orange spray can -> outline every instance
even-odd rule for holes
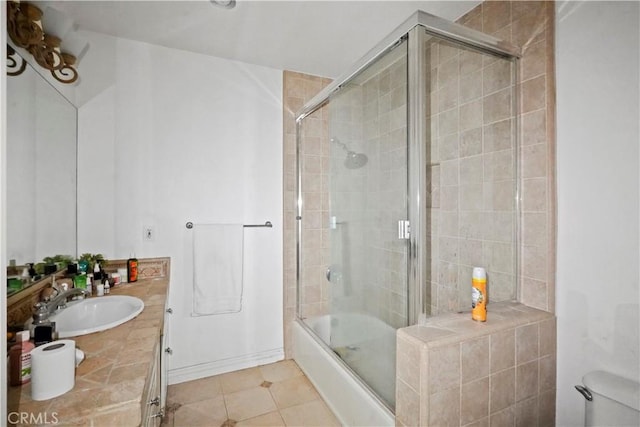
[[[486,284],[487,282],[485,269],[480,267],[474,267],[472,275],[472,320],[485,322],[487,318],[487,308],[486,310],[487,297]]]

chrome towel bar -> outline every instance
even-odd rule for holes
[[[248,228],[258,228],[263,227],[272,228],[273,226],[271,222],[267,221],[263,224],[247,224],[243,225],[243,227]],[[193,222],[187,222],[186,224],[186,228],[191,230],[194,226]]]

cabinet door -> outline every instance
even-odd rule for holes
[[[171,351],[169,347],[170,346],[169,341],[170,323],[172,315],[172,309],[168,307],[165,307],[165,313],[161,338],[160,365],[160,400],[161,408],[166,408],[167,401],[166,400],[168,384],[168,375],[169,365],[168,360]]]
[[[160,404],[160,366],[161,342],[157,343],[155,352],[153,365],[151,375],[148,381],[148,386],[141,402],[142,408],[142,427],[159,427],[162,420],[163,409]]]

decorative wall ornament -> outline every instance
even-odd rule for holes
[[[18,55],[14,48],[10,45],[7,44],[7,74],[10,76],[16,76],[21,74],[25,71],[27,63],[25,59]]]
[[[11,0],[7,2],[7,30],[10,38],[15,45],[28,51],[40,66],[50,71],[53,77],[60,82],[69,84],[75,82],[78,78],[78,73],[74,66],[76,62],[76,57],[70,53],[62,51],[60,47],[62,40],[58,37],[44,32],[42,20],[43,12],[37,7],[29,3]],[[18,62],[13,55],[20,57],[11,46],[7,46],[7,60],[9,75],[20,75],[26,66],[25,59],[18,67]]]

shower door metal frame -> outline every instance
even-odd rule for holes
[[[411,229],[409,243],[408,270],[408,325],[418,324],[426,313],[424,282],[426,263],[426,207],[424,194],[426,194],[426,145],[427,141],[425,125],[426,103],[424,73],[425,61],[424,54],[420,48],[424,35],[432,35],[503,58],[515,59],[521,56],[520,49],[502,40],[438,17],[418,10],[380,42],[346,72],[341,75],[304,105],[296,115],[296,240],[296,284],[299,291],[302,230],[302,182],[300,162],[300,150],[301,138],[300,126],[303,119],[327,103],[331,95],[340,90],[345,84],[407,37],[409,42],[408,47],[407,106],[408,146],[408,212]],[[300,319],[300,291],[298,297],[296,316]],[[519,200],[519,192],[516,188],[516,201]],[[516,108],[515,117],[519,113]]]

